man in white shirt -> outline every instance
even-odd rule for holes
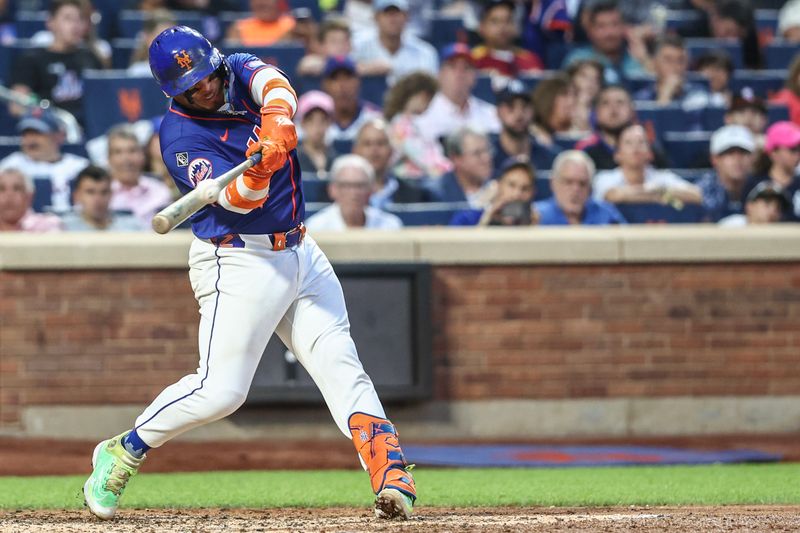
[[[331,181],[328,192],[334,203],[308,218],[306,225],[310,231],[341,231],[354,228],[377,229],[399,229],[403,225],[399,218],[369,205],[369,199],[374,186],[375,177],[373,168],[368,161],[359,155],[349,154],[337,158],[331,169]]]
[[[484,133],[498,133],[501,129],[495,106],[476,97],[471,94],[477,80],[477,73],[469,47],[461,42],[446,46],[441,52],[441,65],[438,76],[440,88],[425,112],[417,118],[418,129],[431,141],[435,141],[465,126]]]
[[[353,55],[362,73],[374,75],[386,75],[388,84],[393,84],[398,78],[415,71],[424,71],[434,75],[438,72],[438,59],[435,49],[428,43],[406,31],[409,7],[408,0],[374,0],[373,5],[377,31],[366,31],[356,36],[353,48]]]
[[[60,213],[70,211],[70,183],[80,171],[89,164],[88,159],[71,154],[62,153],[61,148],[64,138],[63,127],[56,117],[47,111],[35,110],[17,123],[17,131],[22,135],[20,151],[10,154],[0,162],[0,170],[11,168],[22,169],[34,183],[41,181],[49,181],[52,188],[52,194],[48,203],[39,207]]]
[[[109,172],[112,178],[112,196],[110,206],[114,211],[129,211],[138,219],[144,227],[150,227],[153,215],[172,201],[172,194],[169,188],[163,181],[143,174],[145,159],[144,150],[133,130],[127,125],[119,125],[111,129],[108,134],[108,154]]]

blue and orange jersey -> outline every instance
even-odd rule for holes
[[[267,102],[256,102],[251,94],[254,80],[259,72],[269,68],[282,87],[289,87],[281,72],[251,54],[237,53],[225,57],[229,72],[226,87],[226,104],[215,113],[204,113],[184,108],[173,100],[160,127],[160,140],[163,159],[180,191],[185,194],[193,189],[200,181],[217,177],[244,161],[248,145],[258,141],[261,121],[261,107]],[[243,208],[213,204],[205,207],[191,217],[192,230],[198,238],[209,239],[234,233],[243,234],[267,234],[287,231],[299,225],[305,217],[300,168],[297,153],[293,150],[283,168],[273,174],[269,182],[268,195],[250,204],[244,196],[230,202]],[[247,187],[250,183],[245,176],[240,188],[252,193]],[[236,180],[228,187],[236,194]],[[286,88],[274,91],[286,93]]]

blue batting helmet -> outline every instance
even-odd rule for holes
[[[152,74],[166,95],[173,97],[184,92],[215,71],[223,64],[224,57],[205,37],[195,30],[184,26],[175,26],[161,32],[152,42],[149,49],[149,60]]]

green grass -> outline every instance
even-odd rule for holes
[[[765,464],[761,465],[738,465],[532,469],[415,469],[415,476],[419,490],[419,504],[427,506],[486,506],[503,505],[576,506],[722,504],[800,504],[800,464]],[[141,474],[131,482],[123,499],[124,506],[129,508],[190,507],[242,507],[246,508],[344,506],[366,506],[372,499],[366,474],[359,471],[254,471],[172,474]],[[0,477],[0,508],[10,509],[33,508],[76,508],[82,506],[81,487],[85,479],[81,476],[48,477]]]

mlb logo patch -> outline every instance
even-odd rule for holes
[[[176,163],[178,167],[184,167],[188,166],[189,162],[188,156],[188,152],[179,152],[181,153],[176,153]]]
[[[211,163],[208,159],[202,158],[197,158],[192,160],[188,167],[188,180],[195,186],[201,181],[211,177],[213,168]]]

